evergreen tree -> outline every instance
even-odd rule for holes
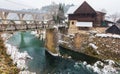
[[[55,23],[56,24],[64,23],[62,22],[65,20],[64,11],[64,5],[63,4],[59,4],[59,6],[58,11],[56,15],[53,15],[53,20]]]

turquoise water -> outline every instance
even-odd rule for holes
[[[9,43],[18,47],[20,52],[27,51],[30,56],[34,58],[33,59],[29,61],[28,60],[27,66],[28,64],[28,70],[33,71],[31,72],[36,72],[38,74],[97,74],[95,73],[90,69],[86,68],[82,63],[76,64],[76,61],[71,59],[64,59],[60,57],[56,57],[51,55],[45,50],[44,45],[44,41],[41,41],[35,37],[36,36],[30,34],[30,32],[18,32],[12,36],[9,40]]]

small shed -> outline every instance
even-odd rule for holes
[[[120,24],[116,24],[114,25],[113,25],[106,30],[106,33],[119,34],[120,36]]]

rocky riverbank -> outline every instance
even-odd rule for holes
[[[99,58],[105,60],[110,59],[115,61],[120,62],[120,50],[119,52],[120,48],[120,35],[104,34],[93,34],[95,35],[91,34],[85,34],[87,35],[80,34],[77,34],[73,35],[63,35],[62,38],[59,42],[60,44],[67,48],[71,49],[71,50],[86,54],[91,56]]]
[[[0,37],[0,73],[3,74],[18,74],[20,70],[16,67],[17,66],[13,64],[13,61],[7,53],[6,55],[6,50],[7,50],[4,44],[4,42],[1,36]]]
[[[77,58],[81,59],[81,58],[85,59],[82,61],[87,61],[82,63],[85,65],[86,65],[87,69],[91,69],[98,74],[119,74],[120,72],[120,51],[119,53],[120,47],[119,43],[120,41],[120,37],[119,35],[105,34],[84,34],[86,35],[82,34],[74,34],[76,35],[72,34],[74,35],[62,35],[61,40],[59,40],[59,44],[63,47],[67,49],[62,50],[67,52],[69,53],[65,53],[64,51],[63,57],[64,55],[64,54],[68,56],[71,56],[72,59]],[[90,62],[90,59],[92,62],[95,60],[93,60],[88,57],[83,56],[83,54],[89,56],[100,59],[101,60],[98,60],[94,63],[90,65],[91,64],[86,64]],[[74,66],[78,66],[80,64],[78,63]],[[73,54],[74,51],[75,54]],[[77,53],[79,54],[77,55],[76,55]],[[79,55],[80,53],[80,56],[77,56]]]
[[[19,50],[16,46],[10,45],[12,44],[7,43],[9,38],[13,35],[8,33],[5,33],[1,34],[1,39],[3,39],[3,44],[5,49],[6,47],[6,51],[3,53],[7,53],[5,54],[8,55],[11,60],[12,60],[11,63],[12,64],[16,66],[14,67],[20,71],[17,71],[17,73],[16,72],[14,73],[6,73],[4,74],[36,74],[36,73],[28,71],[28,68],[26,64],[28,60],[32,59],[31,55],[30,57],[29,55],[26,51],[24,52],[19,52]],[[15,70],[12,70],[8,72],[14,71]],[[7,63],[7,60],[6,61]]]
[[[96,35],[89,38],[87,38],[89,39],[82,44],[83,49],[82,47],[81,52],[91,55],[97,57],[101,59],[105,59],[103,60],[109,59],[113,60],[117,62],[120,62],[120,35],[105,34],[96,34]]]

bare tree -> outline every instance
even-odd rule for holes
[[[112,20],[115,24],[116,23],[120,16],[120,14],[119,13],[115,13],[109,16]]]
[[[117,21],[117,23],[120,23],[120,17]]]
[[[102,10],[101,8],[101,12],[107,13],[107,10],[103,8]]]

